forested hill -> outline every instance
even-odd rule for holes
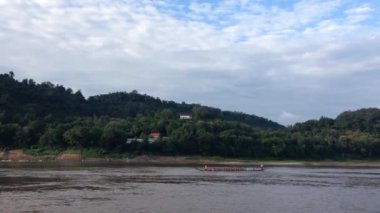
[[[338,115],[336,119],[326,118],[328,117],[322,117],[318,120],[311,120],[301,123],[297,123],[292,127],[288,128],[293,131],[299,131],[303,132],[308,131],[321,131],[327,129],[337,131],[353,131],[370,133],[375,134],[380,134],[380,109],[376,108],[365,108],[354,111],[346,111]]]
[[[128,155],[136,155],[148,153],[163,155],[197,155],[248,158],[307,159],[347,159],[380,158],[380,109],[372,108],[344,112],[334,119],[325,117],[296,124],[287,128],[266,119],[242,113],[223,111],[219,109],[193,104],[177,103],[139,94],[135,90],[129,93],[121,92],[84,98],[80,91],[75,92],[68,88],[47,82],[37,83],[30,79],[19,81],[14,78],[13,73],[0,74],[0,150],[20,148],[32,150],[38,153],[43,153],[47,150],[59,150],[72,149],[89,150],[93,153],[100,153]],[[180,119],[179,113],[191,113],[192,119]]]
[[[135,90],[129,93],[123,92],[112,93],[105,95],[101,95],[90,97],[88,101],[89,106],[88,111],[98,115],[104,115],[121,118],[134,117],[138,115],[153,116],[163,110],[169,110],[178,115],[181,113],[186,113],[191,114],[194,119],[199,120],[214,120],[216,119],[228,121],[234,121],[246,124],[256,128],[265,129],[278,129],[284,127],[277,123],[264,118],[239,112],[223,111],[217,108],[210,107],[197,104],[190,104],[182,103],[180,104],[173,101],[166,101],[151,97],[152,96],[138,94]]]
[[[130,118],[138,115],[147,116],[153,116],[159,113],[163,110],[171,110],[173,114],[190,113],[196,119],[210,120],[215,119],[240,122],[256,128],[267,129],[278,129],[284,127],[277,123],[261,117],[238,112],[223,111],[219,109],[195,104],[176,103],[172,101],[161,100],[147,95],[143,95],[133,91],[129,93],[125,92],[118,92],[90,97],[86,100],[83,96],[80,91],[74,92],[69,88],[66,88],[60,85],[55,85],[49,82],[37,83],[31,79],[25,79],[20,82],[14,78],[13,73],[0,75],[0,102],[2,110],[0,116],[0,121],[10,121],[22,119],[23,117],[42,118],[46,116],[52,116],[56,119],[89,116],[107,116],[115,118]]]

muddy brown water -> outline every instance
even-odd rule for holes
[[[154,212],[160,213],[215,212],[220,213],[243,212],[311,212],[380,212],[380,169],[311,168],[283,168],[277,167],[268,168],[263,172],[203,172],[191,167],[165,167],[105,165],[97,166],[80,166],[76,165],[66,166],[42,166],[20,165],[14,166],[0,165],[0,212],[52,212],[56,213],[65,212],[134,212],[143,213]]]

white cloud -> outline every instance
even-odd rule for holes
[[[179,101],[198,102],[232,110],[239,110],[264,116],[286,123],[301,117],[288,117],[291,113],[281,110],[286,109],[310,119],[316,112],[330,115],[350,107],[353,103],[342,104],[337,101],[346,98],[360,102],[365,100],[344,95],[334,102],[321,106],[309,97],[316,97],[322,104],[328,102],[326,98],[345,90],[347,85],[328,83],[332,79],[361,75],[366,76],[379,70],[380,31],[377,26],[361,25],[362,20],[373,18],[374,10],[370,4],[365,3],[356,7],[347,6],[344,1],[299,1],[288,7],[265,4],[259,1],[218,1],[214,3],[198,2],[175,4],[170,1],[70,1],[51,1],[41,0],[16,2],[0,0],[0,44],[0,67],[11,67],[18,76],[44,81],[49,80],[80,89],[87,95],[136,89],[156,96]],[[359,91],[365,92],[370,89],[353,85]],[[374,103],[372,99],[365,99],[368,104]],[[375,84],[379,78],[370,78]],[[328,86],[330,90],[324,90],[324,86]],[[344,15],[336,16],[339,12]]]
[[[8,0],[0,0],[0,6],[3,6],[8,4],[9,3]]]
[[[302,117],[286,111],[282,111],[280,115],[279,116],[279,121],[284,124],[290,124],[300,121]]]
[[[371,13],[374,11],[370,6],[369,4],[364,4],[360,6],[359,7],[351,8],[345,11],[345,12],[347,15],[347,22],[351,24],[356,24],[361,22],[369,18]]]
[[[349,15],[366,14],[367,14],[373,11],[373,10],[370,6],[369,4],[364,4],[358,7],[352,8],[345,11],[345,13],[349,14]]]
[[[212,12],[212,4],[210,3],[205,3],[191,2],[189,6],[189,9],[196,13],[203,14],[208,14]]]

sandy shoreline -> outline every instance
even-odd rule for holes
[[[214,166],[255,166],[261,164],[267,167],[336,167],[359,168],[380,168],[380,160],[375,161],[365,160],[332,161],[331,160],[315,161],[311,161],[275,160],[252,160],[230,159],[225,159],[219,158],[215,159],[211,158],[196,156],[187,157],[185,156],[153,156],[149,155],[138,156],[134,158],[124,158],[120,159],[108,158],[96,158],[82,157],[80,153],[70,152],[65,152],[55,156],[35,156],[29,155],[20,150],[13,150],[5,152],[0,152],[0,164],[12,164],[35,163],[45,163],[54,164],[69,163],[81,165],[113,165],[111,164],[120,165],[134,165],[157,166],[201,166],[205,165]]]

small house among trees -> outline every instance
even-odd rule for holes
[[[191,113],[181,113],[179,114],[180,118],[181,119],[185,119],[183,120],[189,119],[193,118],[192,117]]]
[[[151,142],[156,142],[161,136],[162,135],[158,132],[152,132],[149,134],[149,138],[148,141]]]

